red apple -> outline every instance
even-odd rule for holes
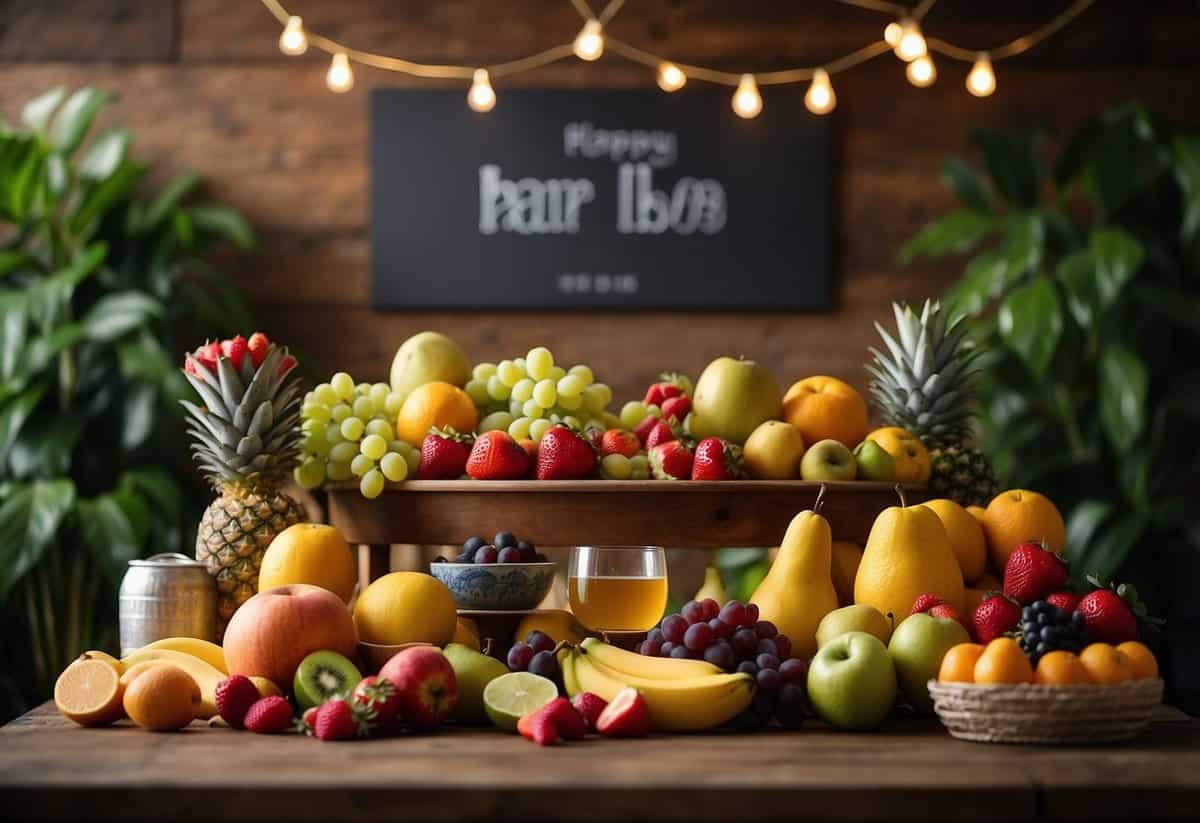
[[[225,659],[230,673],[266,677],[282,689],[290,690],[295,672],[302,659],[313,651],[330,650],[351,658],[357,654],[357,640],[352,617],[344,602],[332,592],[314,585],[295,584],[275,587],[254,595],[237,610],[228,624],[223,641]]]
[[[404,716],[410,726],[419,730],[430,730],[437,727],[440,723],[454,708],[457,702],[457,685],[454,669],[438,648],[422,646],[405,649],[393,656],[380,670],[378,678],[390,681],[398,691]]]

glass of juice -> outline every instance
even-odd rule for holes
[[[572,611],[585,626],[594,631],[645,631],[657,624],[664,612],[668,594],[665,554],[661,546],[580,546],[572,549],[568,573],[568,596]]]

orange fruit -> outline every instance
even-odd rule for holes
[[[201,708],[201,691],[195,680],[179,667],[165,663],[153,663],[135,675],[124,691],[123,704],[126,714],[139,726],[149,730],[158,731],[176,730],[188,725],[197,715]]]
[[[902,482],[923,484],[928,482],[931,474],[931,464],[927,449],[918,437],[905,429],[898,427],[883,427],[866,434],[865,439],[874,441],[892,456],[895,464],[895,480]]]
[[[1117,651],[1125,655],[1129,659],[1134,671],[1135,679],[1151,679],[1159,677],[1159,668],[1155,657],[1148,647],[1137,641],[1127,641],[1116,646]]]
[[[956,502],[948,499],[934,499],[921,504],[935,513],[945,529],[965,581],[972,582],[978,579],[986,570],[987,552],[986,539],[981,525]]]
[[[974,682],[978,684],[1015,684],[1032,682],[1034,673],[1029,659],[1014,639],[1007,637],[999,637],[988,643],[977,661],[973,671]]]
[[[985,508],[977,505],[973,505],[965,507],[965,511],[973,516],[982,527],[984,515],[986,511]]]
[[[982,645],[974,643],[960,643],[949,649],[943,657],[938,674],[938,681],[943,682],[952,682],[973,683],[975,666],[985,649]]]
[[[397,418],[396,431],[398,438],[418,448],[425,436],[432,427],[442,428],[451,427],[462,433],[473,432],[478,422],[478,413],[472,400],[462,389],[449,383],[434,381],[420,386],[413,390],[404,401]]]
[[[1034,682],[1039,684],[1052,685],[1090,684],[1095,682],[1087,669],[1076,655],[1070,652],[1059,650],[1046,653],[1040,659],[1034,677]]]
[[[1103,643],[1092,643],[1080,653],[1079,660],[1092,677],[1095,682],[1103,684],[1111,684],[1136,679],[1136,670],[1134,662],[1121,651],[1111,645]]]
[[[786,392],[783,402],[783,419],[798,429],[805,443],[809,444],[828,439],[835,439],[851,450],[863,440],[868,428],[867,405],[861,394],[844,381],[828,376],[814,376],[797,381]]]
[[[1048,548],[1056,552],[1062,552],[1065,542],[1065,525],[1061,515],[1053,503],[1041,493],[1025,490],[1011,490],[999,493],[989,504],[985,512],[983,525],[993,567],[1002,571],[1014,547],[1025,542],[1045,542]]]
[[[301,523],[290,526],[274,537],[262,558],[258,581],[258,590],[262,591],[282,585],[297,584],[316,585],[334,593],[345,602],[349,602],[358,579],[357,553],[353,551],[339,531],[331,526],[311,523]]]
[[[122,706],[123,689],[117,668],[104,660],[94,658],[82,657],[70,663],[57,679],[54,689],[54,703],[63,716],[83,726],[99,726],[108,725],[120,719],[124,714]]]
[[[833,541],[831,571],[832,581],[838,597],[839,605],[850,605],[854,603],[854,585],[857,572],[863,553],[863,549],[855,543],[847,541]]]

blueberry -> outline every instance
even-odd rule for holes
[[[501,531],[496,534],[493,543],[499,550],[511,546],[516,547],[518,542],[514,534],[509,531]]]
[[[1057,633],[1052,628],[1048,626],[1043,628],[1040,633],[1040,639],[1045,642],[1050,642],[1055,638]]]

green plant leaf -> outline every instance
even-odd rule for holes
[[[1135,283],[1131,288],[1133,296],[1141,303],[1166,318],[1185,328],[1200,333],[1200,297],[1164,284],[1148,281]]]
[[[24,107],[21,114],[21,122],[30,130],[40,133],[44,132],[54,112],[58,107],[65,95],[65,88],[60,86],[51,89],[28,102]]]
[[[1102,303],[1106,307],[1116,299],[1122,288],[1141,266],[1145,255],[1142,245],[1126,231],[1114,227],[1094,230],[1090,236],[1089,245],[1094,257],[1096,268],[1096,279],[1097,293]]]
[[[1118,515],[1093,534],[1088,541],[1077,546],[1072,545],[1070,553],[1072,575],[1077,581],[1091,575],[1105,581],[1111,579],[1128,556],[1133,547],[1145,532],[1149,521],[1145,512],[1132,511]]]
[[[171,474],[160,468],[146,467],[128,470],[122,473],[119,483],[119,488],[132,490],[139,494],[151,504],[154,510],[167,520],[172,522],[178,520],[183,510],[183,494],[177,481]]]
[[[65,475],[70,471],[72,453],[84,428],[84,419],[75,415],[55,415],[34,418],[26,424],[9,450],[8,461],[13,476],[19,479]]]
[[[1007,132],[978,129],[972,133],[972,141],[981,148],[995,190],[1015,208],[1027,210],[1033,208],[1037,203],[1042,181],[1043,171],[1037,152],[1037,134],[1030,130],[1014,132]]]
[[[1106,118],[1106,124],[1097,134],[1089,160],[1084,169],[1084,186],[1105,221],[1110,220],[1135,195],[1145,190],[1162,171],[1166,158],[1153,139],[1153,131],[1144,113],[1129,109]]]
[[[988,215],[969,210],[957,210],[928,224],[902,247],[899,254],[900,263],[906,264],[918,256],[938,257],[966,252],[992,233],[996,227],[994,219]]]
[[[1137,354],[1120,344],[1109,343],[1100,356],[1099,371],[1100,416],[1110,440],[1119,452],[1127,452],[1146,425],[1146,398],[1148,389],[1149,375],[1145,364]]]
[[[57,152],[53,152],[46,156],[44,170],[46,187],[55,201],[59,200],[66,192],[69,185],[69,173],[66,162],[63,156]]]
[[[228,207],[215,205],[200,205],[191,207],[188,211],[196,228],[200,231],[228,240],[240,249],[247,250],[254,247],[256,240],[253,230],[247,220],[237,211]]]
[[[72,232],[81,236],[88,234],[96,220],[130,193],[146,172],[148,167],[142,164],[127,162],[120,165],[113,174],[91,187],[76,209],[70,216],[69,225]]]
[[[986,182],[976,169],[961,158],[951,155],[942,162],[940,172],[943,183],[954,192],[967,209],[985,214],[991,214],[990,197]]]
[[[36,260],[32,257],[24,252],[12,250],[0,250],[0,277],[5,276],[32,266],[36,266]]]
[[[38,561],[49,544],[54,538],[63,519],[75,504],[75,487],[70,479],[60,478],[17,487],[9,493],[0,508],[0,598],[4,598],[12,588]]]
[[[1100,128],[1099,121],[1092,119],[1087,121],[1076,130],[1061,153],[1054,169],[1055,184],[1061,189],[1066,189],[1077,177],[1092,153]]]
[[[96,137],[81,156],[77,164],[77,172],[80,177],[94,181],[106,179],[113,175],[124,160],[129,146],[133,140],[128,130],[114,129],[105,132]]]
[[[127,451],[134,451],[144,443],[152,432],[156,421],[156,408],[158,393],[154,385],[147,382],[137,382],[127,388],[124,399],[123,426],[121,430],[121,445]]]
[[[1032,282],[1011,292],[1000,305],[997,320],[998,331],[1006,346],[1016,354],[1036,376],[1041,377],[1049,366],[1055,352],[1063,327],[1062,309],[1052,282],[1045,278],[1037,278]]]
[[[143,232],[153,230],[177,208],[184,197],[195,188],[199,181],[198,176],[193,172],[185,172],[174,177],[166,184],[146,211],[138,229]]]
[[[1032,212],[1013,212],[1007,215],[1004,221],[1001,249],[1007,261],[1006,273],[1014,280],[1028,272],[1035,271],[1040,264],[1045,238],[1045,229],[1039,214]]]
[[[1076,252],[1061,260],[1056,270],[1056,275],[1063,284],[1066,293],[1068,309],[1080,327],[1086,329],[1092,328],[1098,312],[1101,308],[1096,286],[1094,255],[1090,249]]]
[[[989,249],[974,257],[966,266],[962,277],[945,293],[944,300],[949,315],[964,314],[975,316],[981,313],[988,304],[1003,291],[1008,273],[1008,258],[997,249]]]
[[[1195,241],[1200,230],[1200,136],[1178,136],[1172,143],[1175,176],[1182,193],[1184,215],[1180,229],[1180,237],[1184,243],[1190,245]]]
[[[57,319],[63,306],[70,300],[76,287],[88,277],[104,259],[108,250],[104,243],[95,243],[88,247],[66,266],[50,275],[37,281],[28,291],[28,304],[30,319],[46,333]]]
[[[70,155],[84,139],[95,117],[108,98],[103,92],[91,87],[84,87],[72,94],[60,108],[49,130],[50,141],[62,154]]]
[[[0,293],[0,380],[6,381],[13,377],[25,346],[28,323],[28,299],[24,293]]]
[[[111,582],[119,582],[129,562],[137,557],[138,547],[133,529],[125,512],[112,496],[104,495],[92,500],[81,500],[78,505],[80,533],[84,544],[97,563],[105,577]]]
[[[28,418],[44,394],[46,386],[39,384],[29,388],[0,404],[0,469],[5,465],[9,449],[17,437]]]
[[[162,317],[165,313],[161,303],[141,292],[133,291],[110,293],[95,304],[84,319],[83,324],[88,339],[99,341],[111,341],[141,326],[152,318]]]

